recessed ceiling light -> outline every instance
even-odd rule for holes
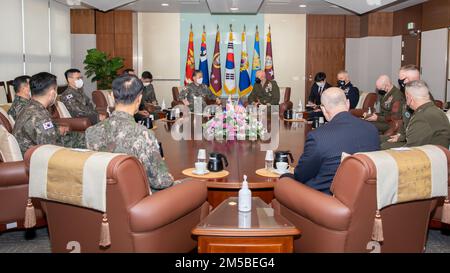
[[[306,5],[304,4],[299,5],[300,8],[306,8]]]
[[[169,5],[168,3],[162,3],[161,6],[166,7],[170,6]]]
[[[237,7],[231,7],[230,10],[233,11],[237,11],[240,9]]]

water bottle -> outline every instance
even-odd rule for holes
[[[267,152],[266,150],[265,164],[265,168],[267,171],[271,171],[273,168],[274,158],[273,154],[273,150],[268,150]]]
[[[248,187],[247,177],[248,176],[244,175],[244,180],[242,184],[242,188],[239,190],[238,199],[238,210],[241,212],[246,212],[251,211],[252,200],[251,193],[251,192]]]

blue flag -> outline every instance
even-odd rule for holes
[[[258,27],[255,34],[254,50],[253,53],[252,69],[251,78],[251,85],[254,86],[256,77],[256,72],[260,70],[261,70],[260,53],[259,36]]]
[[[199,70],[202,71],[203,77],[203,81],[202,83],[208,86],[209,86],[209,78],[208,63],[207,58],[206,39],[206,34],[204,31],[202,35],[202,40],[200,52],[200,59]]]
[[[246,37],[245,30],[242,34],[242,46],[241,59],[240,68],[239,89],[239,97],[242,97],[246,95],[252,91],[252,87],[249,74],[248,71],[249,66],[247,50],[246,43]]]

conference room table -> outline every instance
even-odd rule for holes
[[[227,157],[229,165],[223,168],[229,172],[228,177],[217,179],[206,179],[208,190],[208,201],[212,207],[216,207],[223,201],[232,196],[237,196],[243,180],[243,176],[247,175],[248,184],[253,196],[258,196],[267,203],[271,202],[274,196],[273,189],[279,178],[270,178],[257,175],[255,171],[265,167],[265,156],[266,152],[261,150],[261,143],[268,143],[268,141],[263,142],[259,139],[255,141],[247,140],[217,140],[209,141],[205,139],[201,140],[175,140],[170,133],[174,123],[169,122],[163,119],[155,122],[156,128],[153,130],[158,140],[162,145],[165,160],[168,166],[170,172],[176,180],[186,178],[182,171],[189,168],[193,168],[196,161],[199,149],[206,149],[207,157],[206,161],[208,162],[209,154],[213,152],[221,153]],[[306,122],[295,122],[285,121],[280,118],[279,123],[279,146],[273,151],[290,151],[295,161],[289,165],[295,166],[303,150],[306,134],[311,129],[311,125]],[[185,193],[188,199],[189,193]]]

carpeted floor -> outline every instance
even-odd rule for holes
[[[29,240],[25,240],[24,231],[16,231],[0,234],[0,253],[50,253],[50,244],[46,227],[37,230],[35,239]],[[426,253],[450,253],[450,235],[445,235],[436,230],[429,230],[428,239],[426,247]]]

